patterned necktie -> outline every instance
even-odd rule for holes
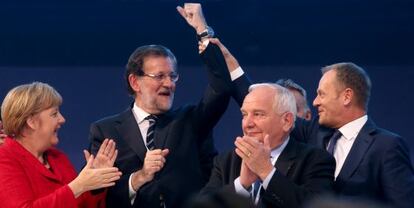
[[[259,194],[262,184],[260,180],[256,180],[253,185],[252,196],[253,203],[257,205],[258,200],[257,197],[260,193]]]
[[[157,118],[155,115],[150,115],[146,117],[145,120],[148,120],[149,124],[149,126],[147,132],[146,141],[147,147],[149,150],[153,150],[155,147],[154,142],[154,138],[155,126]]]
[[[332,155],[334,155],[334,151],[338,140],[342,135],[342,134],[339,130],[335,130],[335,131],[330,140],[329,141],[328,148],[327,146],[327,151]]]

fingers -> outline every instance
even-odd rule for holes
[[[180,7],[182,6],[177,6],[176,8],[180,15],[184,18],[188,17],[187,16],[186,12],[185,12],[184,8]]]
[[[101,176],[105,176],[105,178],[111,177],[116,175],[120,176],[122,174],[119,170],[118,168],[114,167],[110,167],[108,168],[104,168],[94,169],[97,173],[103,175]]]
[[[223,49],[226,49],[223,44],[222,44],[218,38],[209,38],[210,42],[218,46],[219,46],[219,47],[223,53]]]
[[[227,54],[229,53],[228,49],[224,46],[218,38],[209,38],[209,41],[214,44],[218,46],[223,54]]]
[[[168,154],[169,153],[169,149],[164,149],[163,151],[162,149],[161,155],[164,157],[166,157]]]
[[[94,160],[94,156],[93,155],[89,155],[88,160],[87,158],[87,163],[84,169],[88,169],[93,167],[93,165],[92,165]]]
[[[93,174],[91,174],[95,176],[90,179],[91,181],[95,179],[96,179],[96,182],[95,182],[98,188],[108,187],[111,186],[115,185],[115,181],[119,180],[122,174],[118,169],[119,168],[112,167],[111,168],[107,168],[93,169]]]
[[[116,150],[116,144],[112,139],[106,138],[102,143],[97,153],[97,155],[103,156],[107,157],[111,159],[114,157]]]
[[[148,174],[151,174],[159,171],[164,167],[166,160],[166,156],[168,155],[169,151],[168,149],[160,150],[162,149],[158,149],[154,150],[148,151],[144,160],[144,168],[143,166],[144,171]]]
[[[235,151],[237,155],[241,158],[242,158],[243,161],[248,159],[248,158],[251,156],[247,154],[240,150],[241,149],[236,148]]]
[[[164,157],[161,155],[152,155],[154,156],[146,157],[144,161],[148,163],[160,162],[165,163],[166,161],[165,157]]]
[[[104,148],[105,150],[108,144],[108,139],[104,139],[104,140],[101,145],[97,153],[98,154],[103,154],[104,152]]]
[[[264,142],[264,146],[269,149],[270,149],[270,145],[269,136],[270,135],[266,134],[263,141]]]
[[[238,137],[237,137],[235,142],[236,148],[236,154],[237,152],[239,156],[243,158],[247,158],[251,157],[251,156],[255,150],[256,149],[254,145],[253,146],[251,141],[248,141],[248,138],[242,137],[244,138]]]
[[[90,153],[86,150],[83,150],[84,155],[85,159],[85,161],[89,161],[88,160],[90,156]]]
[[[105,153],[109,158],[113,158],[116,151],[117,151],[116,148],[116,143],[111,139],[109,139],[107,148],[105,149]]]
[[[109,161],[110,159],[111,164],[115,164],[114,163],[116,159],[118,154],[118,150],[115,150],[113,155],[114,156],[110,157]]]

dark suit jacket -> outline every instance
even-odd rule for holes
[[[206,183],[210,174],[213,158],[216,154],[212,138],[207,137],[227,107],[230,98],[229,87],[230,78],[223,57],[215,50],[219,50],[217,46],[210,44],[201,56],[208,66],[208,73],[209,85],[201,101],[196,105],[185,106],[168,112],[160,116],[156,126],[154,143],[156,148],[168,148],[170,152],[162,170],[156,174],[154,179],[144,185],[138,190],[135,201],[132,207],[160,207],[160,203],[165,203],[167,207],[181,207],[184,202],[190,195],[199,191]],[[119,152],[115,165],[123,172],[123,176],[113,187],[108,190],[107,207],[131,207],[128,191],[128,180],[131,173],[142,168],[146,150],[139,128],[130,108],[125,111],[112,117],[105,118],[92,124],[90,132],[91,148],[92,152],[96,153],[104,138],[111,138],[115,140]]]
[[[275,164],[276,170],[266,190],[261,195],[262,197],[258,207],[278,207],[291,208],[300,207],[306,201],[319,194],[332,191],[333,187],[335,164],[334,158],[327,152],[312,146],[297,142],[291,138],[287,145],[279,157]],[[224,154],[220,154],[214,161],[214,168],[209,182],[202,190],[202,194],[210,193],[218,190],[222,188],[227,191],[234,192],[234,180],[240,175],[241,163],[241,158],[236,155],[234,151]]]
[[[377,127],[370,118],[359,133],[335,182],[335,190],[341,197],[355,199],[369,199],[386,203],[399,208],[414,207],[414,171],[410,159],[409,149],[405,140],[398,135],[383,129]],[[332,135],[334,130],[318,125],[318,118],[314,118],[312,121],[308,122],[304,120],[298,119],[295,128],[291,134],[294,138],[298,138],[300,141],[315,145],[325,150],[327,141]],[[241,103],[247,93],[247,89],[251,82],[245,75],[236,80],[236,84],[233,89],[234,97],[237,102]]]

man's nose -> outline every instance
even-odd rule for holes
[[[170,87],[174,85],[175,85],[175,83],[170,76],[167,76],[162,80],[163,86]]]
[[[246,128],[250,128],[254,126],[254,123],[251,117],[252,116],[244,116],[246,117],[242,120],[244,120],[244,124]]]
[[[315,98],[313,102],[313,106],[317,107],[317,105],[318,107],[320,103],[319,100],[318,96],[316,97]]]

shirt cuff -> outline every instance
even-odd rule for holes
[[[262,183],[263,188],[266,190],[270,182],[270,181],[272,178],[276,170],[276,168],[273,168],[271,172],[267,175],[265,179]]]
[[[132,173],[129,178],[128,182],[129,190],[129,199],[131,200],[131,204],[132,206],[136,197],[136,193],[138,193],[133,189],[132,184],[132,177],[134,173]]]
[[[243,69],[239,66],[239,67],[235,69],[235,70],[230,73],[231,79],[233,81],[237,79],[243,75],[244,73]]]
[[[241,195],[246,197],[250,197],[250,192],[243,187],[240,182],[240,177],[239,177],[235,179],[234,182],[235,189],[236,193],[237,193]]]

